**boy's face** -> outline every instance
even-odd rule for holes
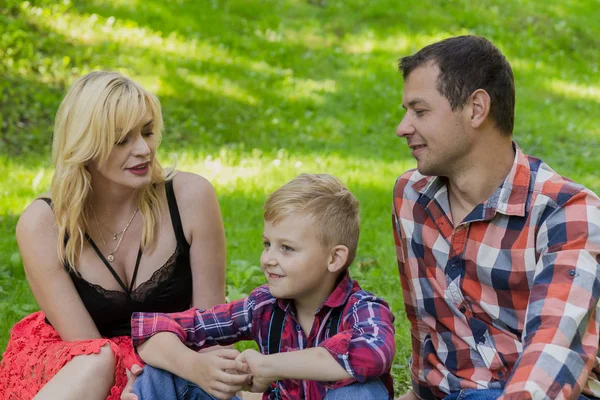
[[[268,280],[270,292],[274,297],[292,299],[300,301],[329,295],[322,292],[330,290],[331,273],[328,271],[329,251],[319,243],[314,223],[310,217],[303,215],[292,215],[280,220],[276,225],[269,221],[264,221],[264,231],[263,236],[264,250],[261,256],[261,266]]]

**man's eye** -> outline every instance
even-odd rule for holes
[[[418,117],[423,116],[426,111],[427,110],[415,110],[415,113]]]

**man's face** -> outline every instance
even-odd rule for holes
[[[407,112],[398,127],[396,132],[398,136],[406,138],[408,145],[417,161],[417,169],[422,175],[439,176],[449,176],[458,168],[463,165],[465,157],[471,147],[468,138],[463,129],[464,114],[462,110],[452,111],[449,101],[437,91],[436,85],[439,69],[436,65],[428,64],[417,68],[411,72],[405,81],[402,104]]]

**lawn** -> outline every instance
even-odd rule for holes
[[[23,316],[38,309],[26,282],[13,231],[19,215],[32,198],[48,189],[52,173],[49,151],[54,113],[67,87],[77,76],[95,69],[118,70],[142,83],[162,100],[166,129],[159,156],[166,165],[177,163],[178,168],[207,176],[217,189],[226,228],[228,259],[228,298],[239,298],[264,281],[257,264],[261,250],[262,206],[267,194],[301,172],[327,172],[339,176],[361,201],[362,230],[357,259],[350,271],[365,289],[376,292],[390,302],[396,316],[398,354],[393,371],[399,393],[408,387],[407,359],[410,351],[408,325],[403,310],[391,228],[391,190],[397,175],[416,166],[404,142],[393,133],[404,112],[401,107],[402,79],[396,68],[398,57],[411,54],[426,44],[452,35],[471,34],[487,36],[504,52],[514,69],[517,91],[515,139],[525,152],[541,157],[558,171],[600,193],[600,178],[595,171],[600,159],[600,1],[469,1],[465,0],[404,2],[393,0],[293,0],[195,0],[29,1],[4,0],[0,9],[0,283],[0,354],[7,345],[9,328]]]

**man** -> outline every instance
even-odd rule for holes
[[[400,61],[405,84],[402,103],[407,112],[397,129],[398,136],[405,138],[417,162],[417,169],[406,173],[397,180],[394,192],[393,217],[395,241],[406,312],[411,324],[412,346],[411,373],[413,389],[400,399],[587,399],[600,396],[598,358],[599,328],[598,301],[600,290],[600,201],[594,193],[560,176],[541,160],[524,155],[512,139],[514,116],[514,80],[510,64],[493,44],[481,37],[461,36],[435,43]]]

